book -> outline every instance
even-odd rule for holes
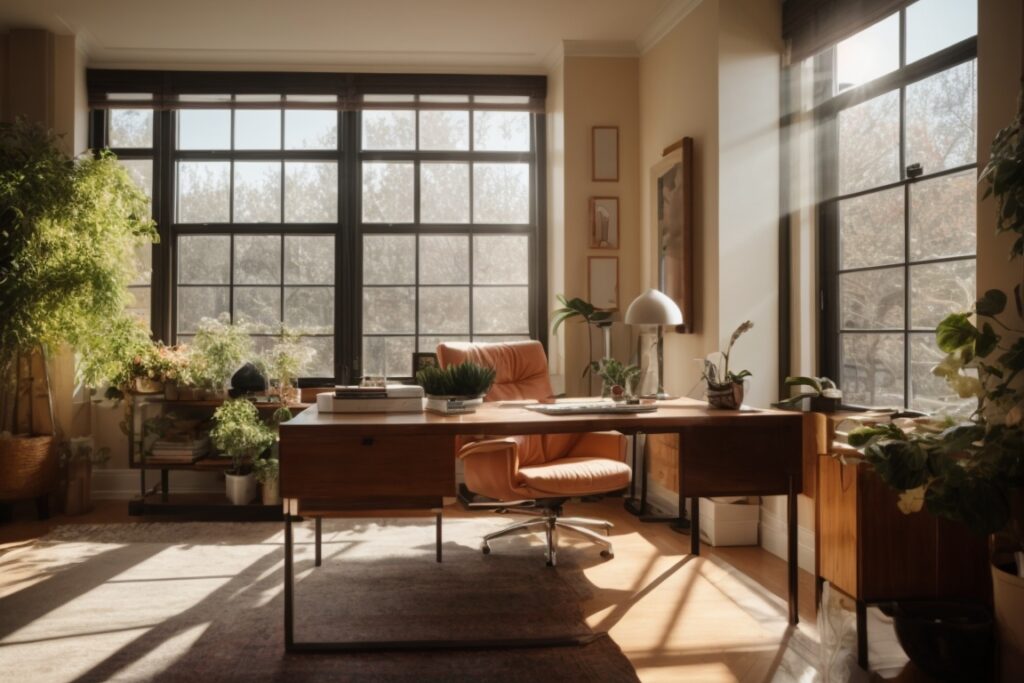
[[[424,394],[422,387],[415,385],[401,385],[396,384],[380,387],[335,386],[334,398],[352,400],[377,399],[400,398],[422,398]]]
[[[423,397],[394,397],[357,399],[353,398],[337,398],[333,393],[325,392],[317,395],[317,407],[319,412],[326,413],[362,413],[385,412],[423,412]]]

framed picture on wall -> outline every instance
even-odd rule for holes
[[[618,257],[590,256],[588,260],[588,288],[589,302],[598,309],[610,311],[618,310],[619,306],[618,265]]]
[[[592,181],[619,181],[619,128],[615,126],[593,126],[592,131]]]
[[[590,224],[589,247],[596,249],[617,249],[619,245],[619,201],[617,197],[591,197],[590,202]]]
[[[658,278],[657,287],[677,303],[682,311],[684,324],[676,327],[678,332],[693,333],[698,328],[694,310],[693,195],[693,138],[686,137],[664,150],[662,159],[651,168],[651,215],[654,220],[655,242],[657,249]]]

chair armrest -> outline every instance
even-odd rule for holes
[[[467,465],[465,472],[467,486],[472,490],[494,497],[503,498],[506,493],[515,489],[518,478],[519,457],[518,456],[520,443],[517,437],[504,437],[472,442],[460,448],[457,455],[462,460],[472,460],[472,466]],[[501,492],[503,496],[492,496],[496,492]]]
[[[626,458],[626,438],[615,432],[591,432],[583,434],[568,455],[572,457],[582,456],[602,458],[625,462]]]

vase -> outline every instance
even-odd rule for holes
[[[808,409],[810,412],[831,413],[838,411],[841,407],[841,399],[837,398],[830,398],[822,396],[814,396],[812,395],[808,402]]]
[[[276,479],[268,479],[262,483],[262,503],[265,505],[279,505],[281,501],[279,485],[279,480],[275,478]]]
[[[446,415],[457,414],[465,414],[475,412],[477,407],[483,403],[483,396],[435,396],[427,395],[425,409],[428,411]]]
[[[993,622],[991,612],[984,605],[967,602],[945,601],[907,601],[894,604],[893,621],[898,641],[912,662],[931,677],[943,681],[990,680],[993,660]]]
[[[251,502],[256,496],[256,483],[255,475],[251,473],[244,475],[240,475],[225,473],[225,490],[227,498],[235,505],[245,505]]]
[[[721,409],[729,409],[733,410],[737,409],[742,405],[744,394],[744,387],[742,383],[732,383],[723,385],[713,384],[708,384],[706,394],[709,405],[714,408]]]

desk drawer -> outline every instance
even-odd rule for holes
[[[334,438],[319,437],[315,433],[298,435],[293,434],[282,438],[280,446],[280,483],[282,496],[287,498],[332,499],[358,499],[442,496],[455,496],[454,436],[361,436]]]

